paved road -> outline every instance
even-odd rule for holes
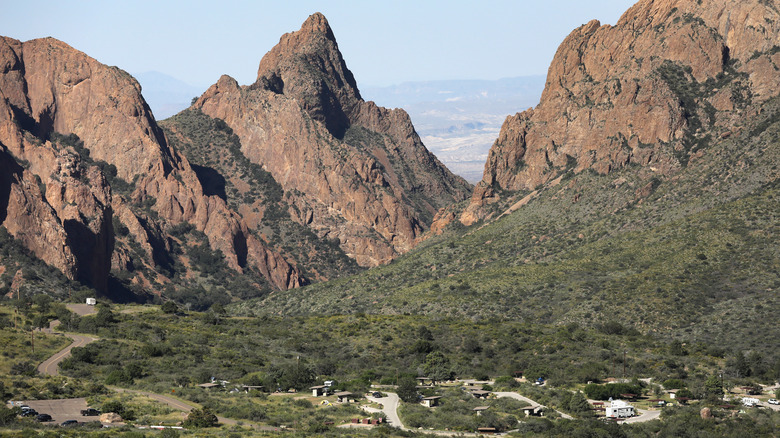
[[[66,304],[66,306],[71,312],[75,313],[80,316],[86,316],[98,313],[96,307],[92,305],[82,304],[74,304]]]
[[[385,414],[387,421],[390,426],[397,427],[403,430],[407,430],[402,424],[397,411],[399,403],[399,396],[395,393],[389,392],[385,392],[386,396],[381,398],[376,398],[369,395],[365,397],[369,400],[368,401],[384,405],[382,409],[378,409],[376,410]]]
[[[72,343],[64,349],[56,353],[38,366],[38,372],[41,374],[55,376],[59,374],[59,364],[65,359],[70,356],[71,349],[75,347],[82,347],[98,339],[96,338],[82,335],[72,334],[66,334],[64,335],[70,338],[75,342]]]
[[[625,423],[636,423],[650,421],[660,418],[661,410],[647,410],[635,409],[641,414],[638,416],[629,418],[623,421]]]
[[[385,397],[379,398],[375,398],[369,395],[365,396],[369,401],[382,404],[383,408],[379,409],[363,407],[363,409],[369,412],[383,412],[385,415],[390,426],[397,427],[402,430],[413,431],[419,431],[416,429],[411,429],[406,427],[402,424],[397,412],[399,401],[399,396],[395,393],[382,391],[387,395]],[[440,436],[478,436],[477,434],[464,432],[426,430],[422,430],[418,432]]]

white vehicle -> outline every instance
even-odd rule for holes
[[[780,401],[777,400],[777,399],[771,398],[773,399],[769,399],[768,402],[769,404],[780,405]]]
[[[743,397],[741,401],[744,406],[749,407],[753,407],[758,406],[760,402],[758,398]]]

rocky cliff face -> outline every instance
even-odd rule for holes
[[[69,278],[79,279],[105,292],[113,258],[117,271],[133,265],[125,252],[115,250],[114,222],[116,218],[131,233],[132,239],[148,250],[145,260],[135,260],[135,266],[146,265],[153,271],[144,275],[144,280],[157,291],[166,280],[154,272],[163,251],[172,249],[172,239],[165,233],[174,225],[187,222],[206,235],[210,246],[221,251],[230,267],[240,273],[248,266],[262,273],[275,288],[284,289],[300,285],[302,280],[297,270],[251,234],[239,216],[228,209],[221,198],[206,195],[188,162],[171,149],[140,93],[140,86],[132,77],[118,68],[105,66],[59,41],[48,38],[23,43],[9,38],[0,38],[0,161],[7,171],[0,180],[0,223],[40,258],[64,272]],[[113,192],[107,177],[117,186],[127,192],[122,197]]]
[[[362,266],[377,266],[412,248],[416,239],[429,225],[438,208],[466,198],[470,185],[452,174],[422,145],[407,114],[401,110],[388,110],[362,100],[354,79],[343,60],[332,32],[324,16],[315,13],[306,21],[299,31],[284,35],[278,44],[260,62],[257,81],[250,86],[241,87],[230,77],[224,76],[198,99],[193,106],[211,117],[223,120],[241,140],[241,152],[250,160],[266,169],[286,192],[291,214],[296,221],[309,227],[319,236],[337,240],[342,249]]]
[[[776,95],[780,79],[777,71],[780,64],[780,14],[774,2],[755,0],[746,1],[642,0],[627,11],[614,27],[593,21],[572,32],[560,46],[549,69],[545,90],[538,106],[507,118],[486,162],[483,180],[476,186],[470,205],[460,217],[461,223],[470,224],[489,215],[486,205],[499,199],[499,191],[532,190],[567,172],[581,172],[589,169],[602,174],[630,165],[646,166],[665,176],[693,163],[706,149],[713,137],[730,135],[734,122],[756,108],[752,103],[759,103]]]

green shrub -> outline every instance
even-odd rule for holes
[[[186,427],[199,427],[197,428],[216,427],[218,424],[218,417],[207,408],[205,407],[202,409],[195,409],[191,410],[183,424]]]

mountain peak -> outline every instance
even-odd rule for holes
[[[325,16],[321,12],[316,12],[308,17],[307,20],[303,23],[299,32],[309,34],[321,34],[325,36],[329,39],[335,41],[333,33]]]
[[[310,16],[303,24],[300,30],[283,35],[277,45],[263,57],[260,63],[255,87],[262,88],[297,99],[312,118],[323,122],[335,137],[341,138],[349,124],[348,114],[361,98],[354,77],[347,67],[339,49],[332,31],[324,15],[317,13]]]

